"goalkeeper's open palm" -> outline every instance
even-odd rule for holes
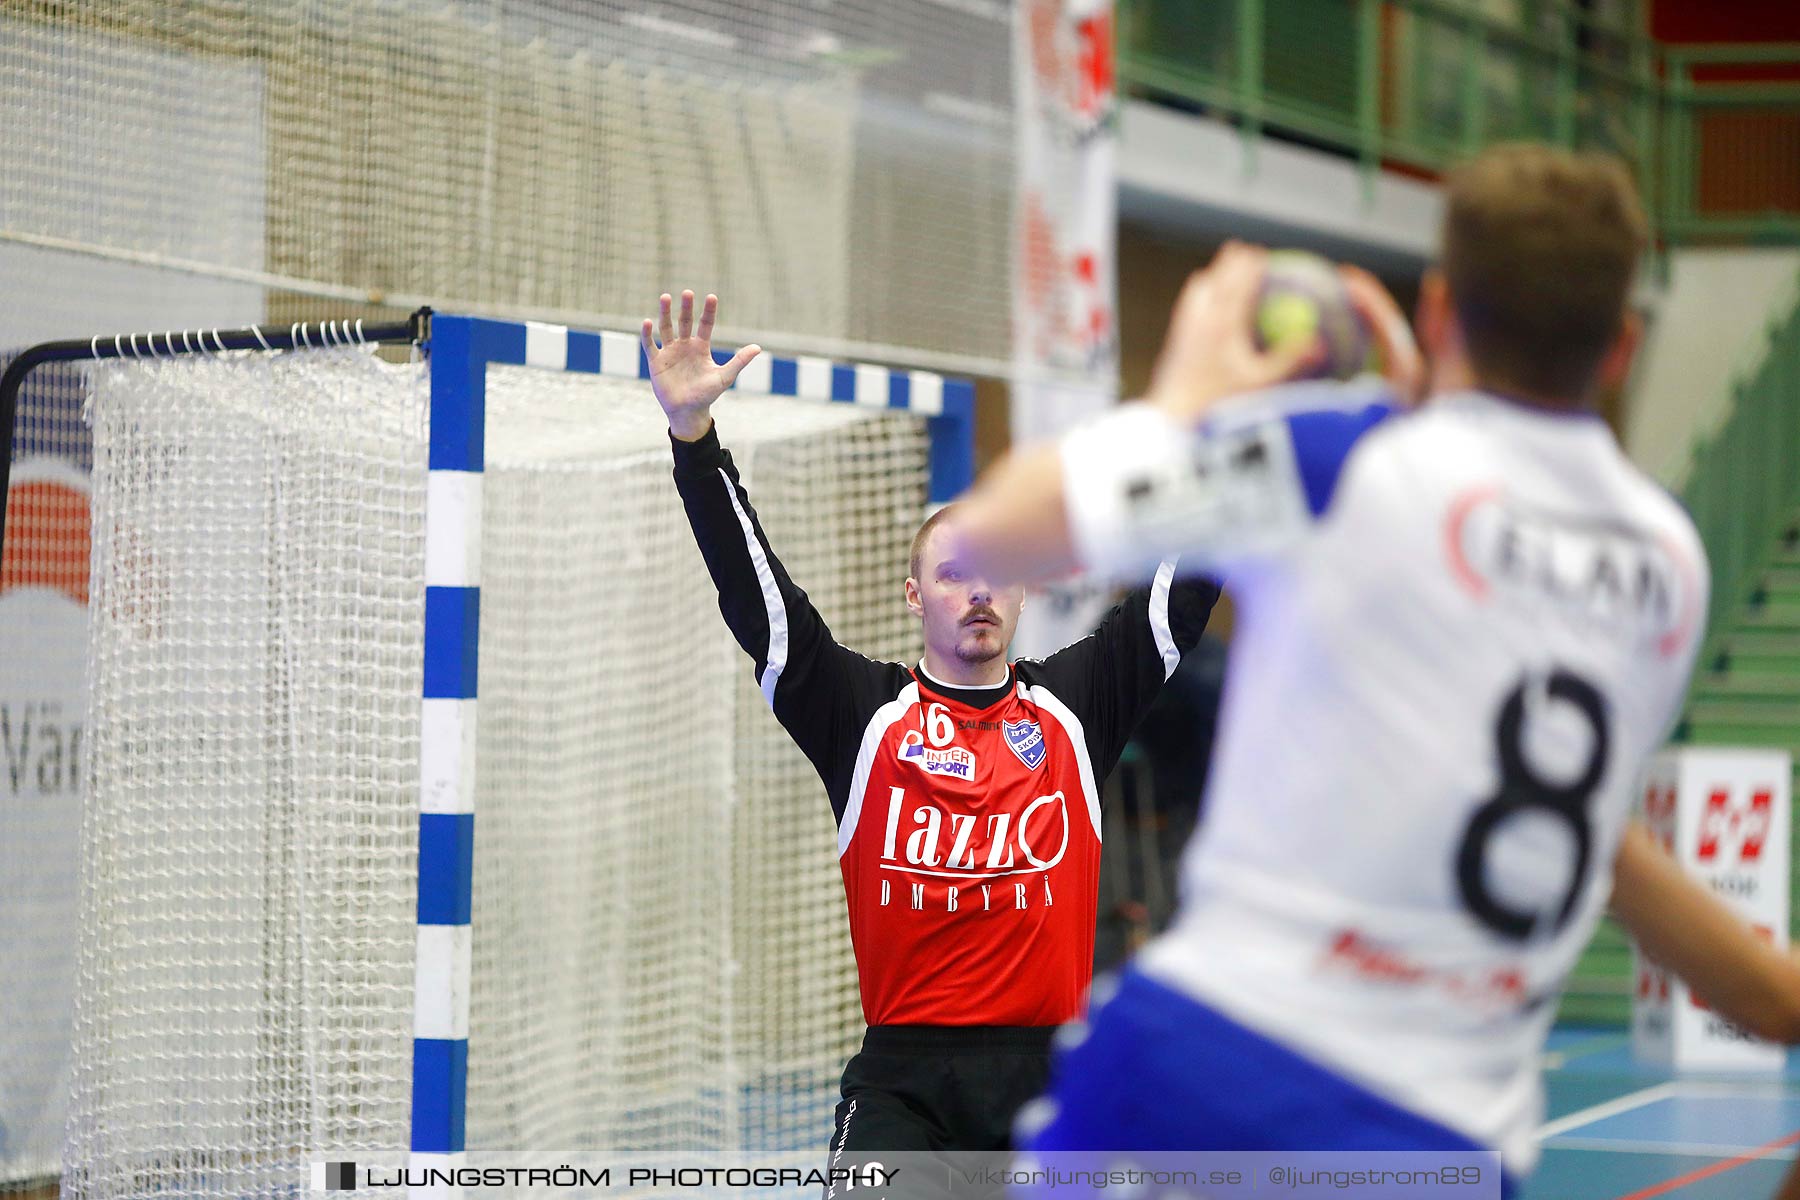
[[[710,343],[717,312],[717,296],[706,295],[697,328],[694,321],[694,292],[682,292],[678,325],[672,321],[670,294],[660,296],[660,348],[653,336],[654,321],[645,318],[639,336],[649,365],[652,387],[675,437],[691,442],[703,436],[711,425],[710,407],[761,349],[753,344],[741,348],[723,366],[713,362]]]

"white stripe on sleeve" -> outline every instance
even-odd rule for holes
[[[757,537],[751,520],[739,502],[734,484],[721,467],[719,473],[743,533],[763,597],[768,620],[769,634],[764,669],[759,681],[766,703],[773,709],[776,688],[788,656],[789,629],[784,603],[767,557]]]
[[[1166,680],[1171,677],[1179,664],[1181,656],[1173,638],[1169,620],[1169,596],[1176,565],[1174,560],[1165,560],[1158,567],[1150,590],[1148,615],[1156,646],[1163,662]]]

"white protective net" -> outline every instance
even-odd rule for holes
[[[0,0],[0,251],[0,272],[26,252],[180,267],[193,290],[245,284],[270,290],[270,318],[297,319],[296,297],[346,304],[390,302],[627,328],[658,292],[690,285],[727,297],[727,333],[793,349],[1005,371],[1013,179],[1010,5],[1003,0],[193,0],[101,0],[78,4]]]
[[[425,388],[422,373],[343,355],[112,366],[101,371],[94,401],[94,591],[90,658],[92,778],[83,828],[83,875],[75,1025],[75,1079],[65,1167],[66,1195],[269,1194],[294,1181],[287,1156],[300,1147],[350,1148],[405,1131],[409,1096],[421,627]]]
[[[426,390],[422,368],[335,352],[110,367],[96,396],[93,793],[84,829],[75,1084],[65,1189],[79,1197],[276,1195],[324,1151],[405,1148],[410,1076]],[[660,414],[641,382],[491,367],[485,507],[468,1146],[472,1149],[823,1149],[839,1070],[860,1029],[829,807],[810,768],[775,725],[723,623],[672,483]],[[928,451],[922,425],[904,414],[732,395],[718,415],[778,552],[848,645],[903,659],[917,637],[897,596],[907,545],[923,503]]]

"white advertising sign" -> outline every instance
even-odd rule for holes
[[[1017,188],[1014,227],[1012,439],[1017,443],[1050,438],[1114,403],[1117,394],[1118,362],[1116,291],[1116,181],[1117,107],[1114,66],[1114,18],[1112,0],[1021,0],[1014,8]],[[1089,633],[1105,606],[1106,589],[1074,581],[1035,591],[1022,618],[1014,652],[1026,657],[1047,654]]]
[[[1791,758],[1786,751],[1689,747],[1668,750],[1653,761],[1644,783],[1642,815],[1648,827],[1690,874],[1704,882],[1774,944],[1785,948],[1789,941]],[[1681,981],[1634,949],[1633,1047],[1636,1058],[1678,1070],[1783,1070],[1786,1048],[1757,1040],[1713,1011]]]

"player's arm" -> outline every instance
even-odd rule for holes
[[[682,294],[678,329],[671,320],[671,296],[660,299],[660,347],[647,318],[641,329],[641,340],[650,365],[652,387],[669,421],[675,481],[701,554],[718,591],[720,611],[735,640],[753,661],[757,682],[776,717],[825,778],[837,813],[842,816],[844,797],[834,778],[845,773],[845,722],[882,699],[877,665],[838,644],[805,592],[793,582],[768,541],[729,452],[720,443],[711,416],[712,406],[760,349],[751,344],[720,366],[711,359],[710,338],[717,312],[717,297],[707,296],[695,327],[692,292]]]
[[[1023,448],[990,468],[962,508],[957,530],[964,556],[989,577],[1001,580],[1052,578],[1080,566],[1120,574],[1146,570],[1159,558],[1177,552],[1206,567],[1225,567],[1238,558],[1275,551],[1298,537],[1307,525],[1285,472],[1294,465],[1294,451],[1278,417],[1229,420],[1228,398],[1271,387],[1305,366],[1315,346],[1258,349],[1252,335],[1252,315],[1267,255],[1257,248],[1231,243],[1187,284],[1177,304],[1147,401],[1123,407],[1056,444]],[[1371,275],[1346,268],[1345,286],[1381,348],[1389,395],[1405,404],[1415,399],[1423,375],[1420,359],[1399,309]]]
[[[1644,827],[1635,823],[1628,826],[1617,857],[1611,911],[1651,959],[1679,976],[1724,1017],[1759,1037],[1782,1043],[1800,1043],[1800,961],[1761,939],[1741,917],[1703,885],[1689,876]]]
[[[1232,580],[1242,568],[1287,558],[1301,546],[1327,512],[1350,453],[1363,436],[1397,410],[1389,393],[1329,382],[1294,385],[1251,398],[1197,429],[1186,428],[1151,403],[1128,404],[1073,432],[1047,452],[1021,457],[1009,472],[985,481],[952,526],[960,557],[997,582],[1041,578],[1077,566],[1117,579],[1144,579],[1161,559],[1179,555],[1185,570]]]
[[[1220,593],[1212,579],[1177,576],[1174,560],[1161,563],[1148,585],[1135,588],[1108,612],[1092,634],[1049,656],[1038,668],[1047,686],[1070,706],[1081,721],[1096,775],[1103,778],[1116,762],[1131,734],[1183,656],[1198,643]]]

